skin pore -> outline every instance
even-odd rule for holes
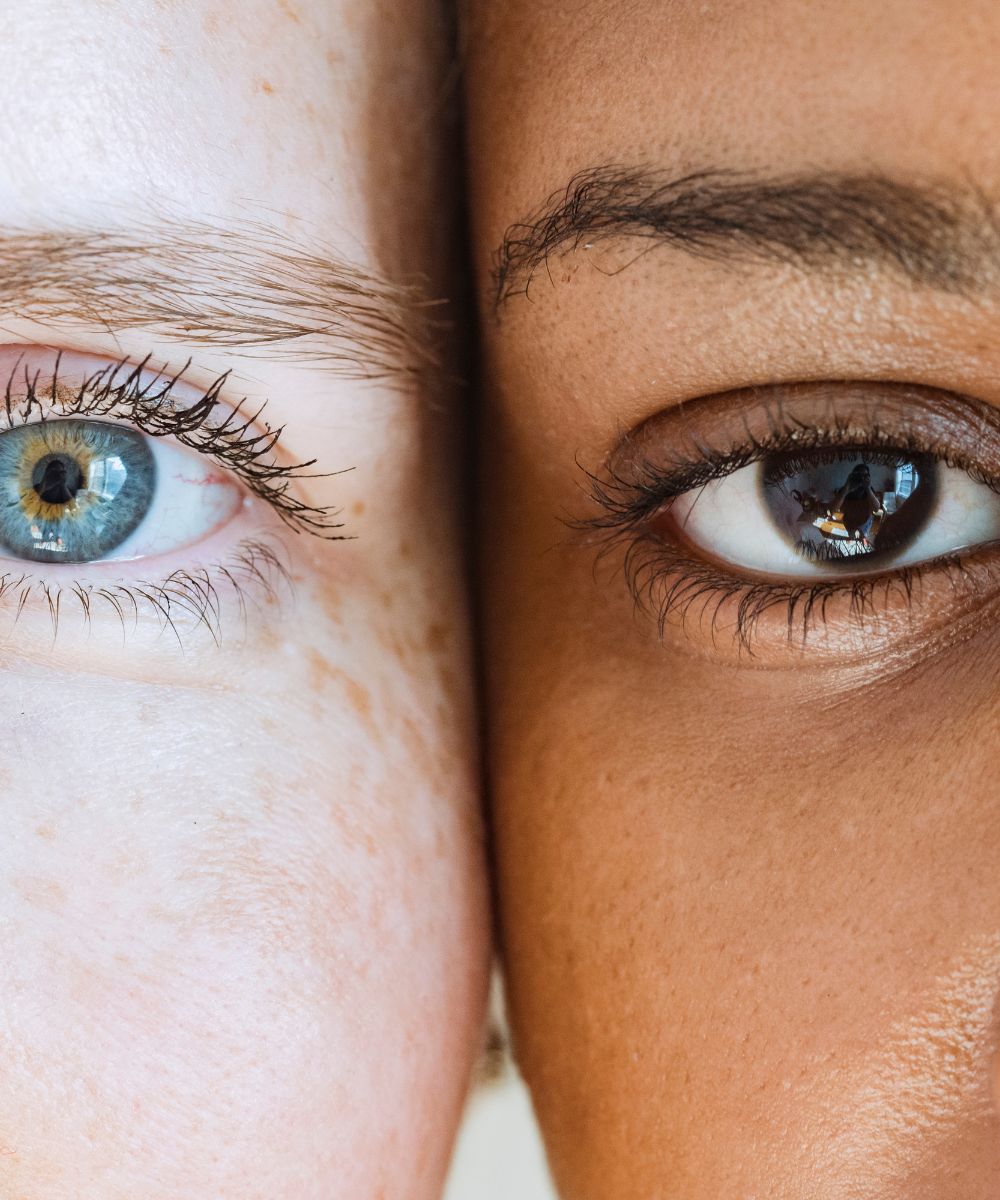
[[[995,1194],[1000,1161],[996,1092],[1000,982],[1000,824],[996,809],[998,568],[988,535],[971,538],[961,566],[922,567],[906,585],[873,582],[853,597],[833,588],[824,604],[747,590],[751,582],[670,527],[656,488],[682,465],[793,429],[840,434],[853,449],[875,437],[943,458],[975,486],[962,518],[994,511],[1000,402],[995,205],[1000,192],[1000,98],[990,72],[1000,50],[1000,17],[989,3],[633,3],[471,3],[466,30],[473,249],[484,335],[483,581],[491,726],[489,756],[503,942],[516,1054],[531,1087],[561,1194],[579,1200],[766,1196],[775,1200],[985,1200]]]
[[[86,377],[122,362],[177,381],[172,400],[183,409],[214,391],[220,419],[242,401],[252,432],[285,426],[267,464],[316,464],[270,480],[326,519],[328,539],[286,525],[238,456],[211,458],[167,435],[182,464],[156,476],[166,501],[148,557],[106,563],[4,562],[0,625],[6,751],[3,756],[3,1083],[0,1087],[0,1193],[22,1199],[437,1200],[480,1026],[489,954],[464,597],[454,521],[452,364],[434,300],[450,288],[442,81],[449,38],[436,5],[339,2],[148,3],[7,6],[0,206],[3,383],[12,382],[15,417],[23,407],[26,363],[39,373],[36,418],[79,393]],[[239,489],[234,518],[214,528],[178,527],[194,486],[224,498]],[[133,427],[119,408],[102,418]]]

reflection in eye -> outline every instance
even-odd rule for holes
[[[755,463],[676,498],[670,506],[670,520],[689,543],[714,557],[763,575],[828,577],[846,572],[855,574],[937,558],[961,549],[1000,538],[1000,495],[964,472],[922,455],[861,448],[854,450],[819,451],[808,454],[770,453]]]
[[[919,532],[921,518],[927,519],[928,497],[936,480],[936,464],[897,456],[876,468],[875,477],[868,461],[857,461],[847,470],[848,458],[838,455],[832,462],[789,466],[780,454],[763,460],[761,481],[764,503],[775,524],[803,557],[832,563],[866,557],[900,547]]]

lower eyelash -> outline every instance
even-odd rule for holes
[[[656,616],[658,635],[662,640],[668,621],[676,617],[683,625],[693,614],[701,623],[707,619],[713,644],[722,630],[722,606],[735,601],[732,636],[741,652],[752,658],[760,620],[775,609],[784,609],[788,644],[798,641],[804,647],[812,630],[828,622],[828,608],[835,602],[848,602],[847,617],[858,630],[877,622],[895,596],[909,608],[921,581],[935,573],[942,574],[958,589],[980,590],[980,579],[970,560],[973,555],[951,555],[906,567],[885,574],[792,583],[763,583],[723,573],[706,561],[688,557],[649,533],[634,536],[625,551],[625,575],[637,607]],[[610,539],[601,552],[609,553],[617,539]],[[977,555],[990,547],[977,547]]]
[[[207,632],[218,647],[222,644],[222,613],[226,599],[235,603],[242,628],[246,632],[249,607],[279,601],[283,593],[291,592],[291,580],[278,543],[254,538],[243,540],[225,560],[210,567],[176,569],[160,582],[144,581],[106,586],[83,583],[54,584],[27,574],[11,572],[0,575],[0,608],[13,609],[15,624],[30,606],[39,606],[48,611],[54,639],[69,611],[77,611],[88,630],[96,612],[104,607],[119,618],[124,638],[144,619],[151,618],[184,649],[184,636],[200,628]]]

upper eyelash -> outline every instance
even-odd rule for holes
[[[345,540],[349,535],[340,534],[339,508],[307,504],[293,493],[293,485],[298,480],[323,476],[309,470],[317,460],[286,465],[275,462],[274,453],[285,427],[260,424],[266,401],[247,414],[247,398],[227,407],[220,397],[231,372],[222,372],[192,404],[176,404],[171,396],[191,364],[191,359],[174,373],[148,372],[151,355],[134,364],[126,358],[101,366],[69,390],[58,376],[61,355],[57,354],[51,380],[39,389],[40,370],[33,373],[15,362],[4,389],[2,410],[9,425],[29,423],[35,416],[40,423],[50,418],[53,404],[62,416],[123,419],[151,437],[171,436],[184,446],[208,456],[230,470],[250,492],[270,505],[287,526],[332,540]],[[217,423],[212,422],[213,415],[228,408]]]
[[[703,444],[693,443],[696,456],[664,468],[645,457],[638,458],[628,476],[608,465],[602,475],[580,466],[587,478],[589,496],[602,510],[602,514],[569,522],[573,528],[592,531],[630,528],[652,517],[666,502],[762,460],[766,455],[783,452],[802,454],[804,463],[822,462],[824,451],[829,452],[831,462],[848,450],[859,450],[877,462],[879,455],[922,455],[964,471],[976,482],[1000,493],[1000,480],[947,447],[879,429],[875,424],[866,432],[844,423],[821,428],[800,423],[794,428],[759,439],[748,433],[746,445],[723,453]],[[795,457],[787,461],[794,467]]]

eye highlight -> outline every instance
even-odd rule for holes
[[[912,633],[916,621],[967,614],[997,596],[1000,559],[1000,414],[975,399],[915,386],[837,382],[755,388],[695,400],[656,416],[622,439],[603,471],[590,475],[590,492],[601,512],[573,524],[602,536],[604,554],[623,546],[627,580],[640,607],[654,611],[662,637],[675,624],[694,636],[706,629],[717,648],[728,633],[741,653],[755,654],[783,642],[803,648],[819,633],[873,646],[902,613]],[[950,588],[951,608],[942,604],[943,587]]]

